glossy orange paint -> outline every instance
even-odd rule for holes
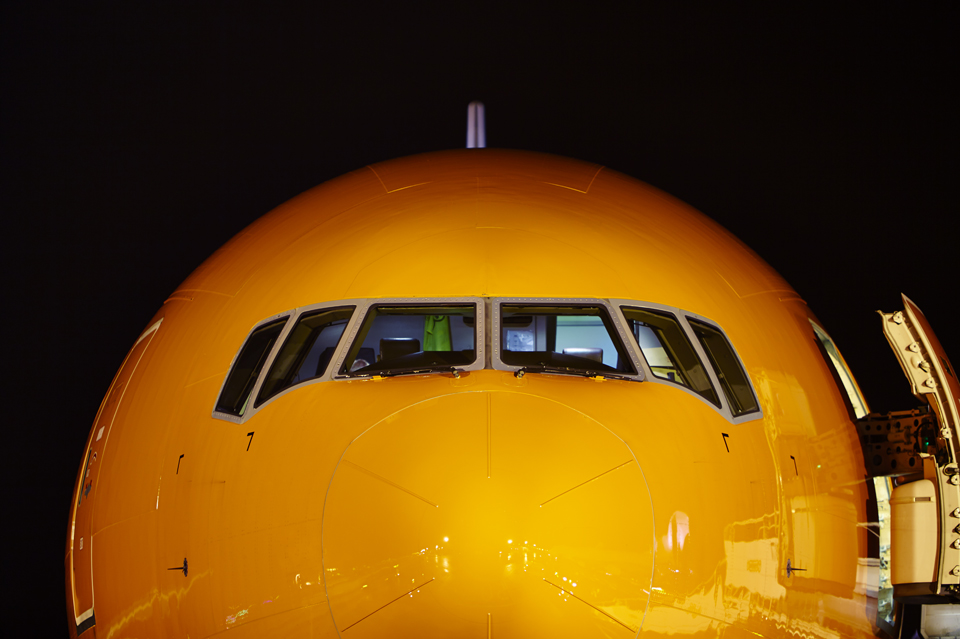
[[[873,637],[877,603],[869,573],[866,475],[852,418],[814,339],[807,305],[769,266],[718,224],[660,191],[609,169],[554,156],[483,149],[419,155],[363,168],[304,193],[258,220],[204,262],[163,304],[111,387],[89,438],[99,458],[80,472],[94,487],[72,516],[65,561],[70,620],[93,606],[96,621],[84,637],[209,637],[229,632],[231,637],[603,637],[664,636]],[[307,304],[360,297],[571,297],[638,300],[682,308],[717,322],[737,349],[759,396],[763,417],[734,425],[705,402],[670,385],[530,374],[522,378],[497,370],[308,384],[272,401],[240,425],[213,418],[211,412],[231,362],[253,325],[268,317]],[[107,420],[109,438],[96,438]]]

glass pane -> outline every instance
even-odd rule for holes
[[[628,307],[622,307],[623,314],[654,376],[689,388],[719,407],[719,399],[701,362],[685,333],[675,317],[668,313]]]
[[[335,349],[354,310],[352,306],[325,309],[302,314],[272,364],[270,371],[261,388],[257,401],[257,406],[285,389],[297,384],[323,375],[329,363]]]
[[[272,348],[288,319],[284,318],[256,328],[248,338],[229,375],[215,410],[239,416],[243,416],[251,391]]]
[[[831,338],[818,326],[812,322],[811,323],[815,333],[847,396],[857,419],[865,416],[868,412],[866,404],[850,371]]]
[[[340,373],[344,375],[367,375],[414,367],[441,367],[470,365],[476,360],[475,305],[382,306],[372,307],[365,317],[357,338],[351,347]]]
[[[600,372],[605,371],[636,374],[604,308],[596,306],[552,306],[503,304],[501,308],[501,358],[504,363],[513,366],[550,366]]]
[[[743,367],[724,334],[714,327],[692,319],[688,318],[692,328],[714,368],[723,391],[731,408],[732,414],[736,416],[757,411],[759,407]]]

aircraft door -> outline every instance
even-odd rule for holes
[[[933,595],[960,594],[960,479],[957,456],[959,448],[957,436],[960,414],[957,407],[960,400],[960,384],[957,374],[925,316],[915,304],[903,295],[904,310],[891,313],[882,313],[884,333],[910,383],[913,394],[929,405],[937,420],[939,433],[935,441],[920,441],[920,455],[923,459],[924,479],[932,482],[937,503],[937,537],[939,541],[932,573],[938,581],[928,584],[894,584],[894,594],[899,599]],[[913,538],[922,525],[921,521],[898,521],[895,512],[892,523],[893,540],[890,558],[893,564],[915,556],[911,549],[905,548],[898,554],[898,536],[904,543]],[[916,574],[918,566],[904,566],[900,574]],[[902,508],[901,512],[919,511],[917,507],[910,509]],[[911,484],[905,484],[894,492],[900,492]]]
[[[70,548],[70,572],[75,618],[78,635],[95,624],[93,577],[92,571],[93,559],[93,514],[96,498],[99,475],[114,419],[129,382],[161,323],[158,321],[144,332],[127,356],[115,378],[99,410],[85,451],[72,505]]]

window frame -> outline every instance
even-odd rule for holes
[[[649,368],[641,365],[638,350],[631,342],[633,338],[626,333],[622,316],[609,300],[600,298],[556,298],[534,297],[490,297],[492,319],[491,338],[491,364],[493,369],[514,372],[524,367],[505,363],[501,356],[501,307],[505,304],[514,305],[514,304],[546,307],[563,306],[602,307],[607,313],[608,317],[617,333],[634,369],[637,374],[621,373],[610,373],[636,381],[643,381],[650,376]],[[598,372],[602,376],[604,372]]]
[[[739,415],[735,415],[732,405],[728,407],[732,416],[736,419],[752,415],[757,412],[761,412],[760,401],[749,375],[743,362],[726,333],[716,323],[688,313],[684,316],[696,342],[704,353],[706,360],[714,370],[721,394],[730,404],[726,388],[720,381],[714,360],[706,350],[699,336],[688,320],[691,320],[718,332],[729,348],[747,384],[749,390],[753,397],[756,407],[748,411],[741,411]],[[731,394],[735,394],[733,388],[728,384]]]
[[[622,311],[623,306],[671,314],[675,318],[701,362],[721,403],[719,407],[692,389],[667,379],[662,379],[653,374],[635,338],[627,330],[630,339],[629,345],[639,356],[648,382],[663,384],[691,395],[724,417],[727,421],[736,424],[762,419],[764,414],[759,395],[747,368],[728,334],[719,323],[701,315],[680,308],[662,304],[631,299],[610,298],[609,302],[614,308],[624,327],[628,325]],[[744,372],[751,391],[756,399],[758,410],[735,417],[711,361],[704,350],[691,325],[687,318],[709,325],[723,335]]]
[[[433,306],[456,306],[473,305],[475,312],[475,359],[471,364],[455,367],[460,373],[484,369],[486,360],[485,341],[485,306],[483,297],[400,297],[359,299],[353,317],[345,330],[328,370],[329,379],[340,382],[372,379],[375,375],[343,375],[339,373],[350,350],[354,343],[365,320],[371,309],[387,306],[400,307]]]
[[[678,316],[672,313],[658,309],[633,305],[622,305],[617,308],[624,317],[624,325],[629,326],[630,321],[626,316],[624,309],[644,311],[668,317],[674,321],[681,332],[707,378],[712,390],[715,401],[704,395],[689,384],[663,377],[653,372],[653,367],[647,359],[637,338],[628,330],[632,338],[651,373],[651,380],[659,380],[675,386],[692,392],[708,402],[707,403],[716,408],[722,408],[722,400],[717,388],[717,378],[712,374],[710,363],[705,361],[702,353],[691,340],[686,323],[682,322]]]
[[[848,364],[837,346],[835,341],[819,323],[813,319],[808,317],[814,337],[818,351],[829,369],[852,421],[855,421],[869,414],[870,410],[865,398]],[[838,368],[834,358],[830,355],[827,345],[828,341],[835,351],[841,368]],[[856,397],[859,407],[853,403],[854,397],[851,396],[851,390]],[[850,383],[849,388],[846,381]],[[857,413],[863,411],[862,415]]]
[[[303,314],[330,308],[354,306],[354,311],[334,352],[331,362],[339,357],[344,345],[343,336],[353,329],[357,321],[359,309],[367,304],[365,299],[349,299],[322,302],[288,310],[257,322],[247,333],[242,343],[238,348],[231,362],[214,402],[212,417],[237,424],[245,423],[257,413],[291,391],[301,389],[308,385],[330,380],[333,369],[329,363],[323,375],[290,386],[256,406],[256,399],[277,355]],[[272,347],[251,391],[251,397],[254,401],[250,401],[248,408],[242,416],[218,411],[217,406],[221,395],[239,357],[253,332],[265,325],[286,317],[286,322]]]
[[[356,306],[351,304],[335,304],[331,306],[324,306],[317,308],[304,308],[299,311],[294,322],[290,324],[289,329],[282,332],[283,340],[280,347],[272,355],[269,368],[265,366],[256,385],[257,395],[253,404],[254,408],[260,408],[265,405],[271,400],[282,395],[293,388],[330,378],[333,372],[330,365],[334,357],[340,350],[344,335],[356,313]],[[290,384],[266,398],[259,397],[272,370],[277,358],[286,346],[296,328],[306,316],[323,312],[327,310],[349,310],[350,315],[336,344],[323,374]]]
[[[242,342],[235,352],[232,358],[220,387],[215,397],[212,413],[212,417],[235,423],[243,423],[255,409],[251,405],[251,411],[245,411],[243,415],[238,415],[218,410],[221,398],[241,355],[244,351],[254,333],[259,329],[268,325],[284,319],[285,323],[270,349],[253,385],[248,396],[247,401],[252,405],[251,398],[255,398],[264,370],[269,367],[279,346],[283,341],[290,328],[290,320],[293,315],[292,311],[285,311],[259,321],[248,330]]]

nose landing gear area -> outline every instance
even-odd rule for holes
[[[327,493],[321,534],[325,583],[330,608],[341,636],[578,637],[631,637],[640,629],[647,606],[653,567],[653,520],[648,487],[630,450],[604,426],[561,404],[521,393],[487,392],[444,396],[406,409],[380,422],[352,443],[343,456]]]

